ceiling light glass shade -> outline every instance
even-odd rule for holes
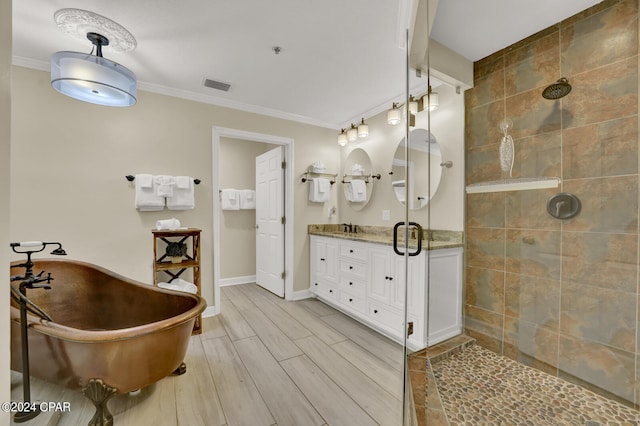
[[[348,142],[347,138],[347,134],[346,134],[343,129],[340,134],[338,136],[338,144],[341,146],[346,146]]]
[[[369,128],[368,124],[364,123],[364,120],[362,120],[362,123],[358,125],[357,129],[357,133],[358,137],[362,138],[366,138],[369,134]]]
[[[432,92],[428,94],[429,98],[429,111],[433,111],[439,107],[439,100],[438,93],[436,92]]]
[[[63,51],[55,53],[51,56],[51,83],[54,89],[67,96],[86,102],[108,106],[130,106],[136,104],[137,86],[135,74],[122,65],[99,56],[76,52]]]
[[[357,140],[358,136],[358,130],[357,128],[352,126],[347,132],[347,139],[349,142],[353,142]]]
[[[402,114],[400,109],[394,107],[394,108],[390,109],[387,114],[387,118],[388,124],[392,125],[396,125],[400,122],[402,118]]]

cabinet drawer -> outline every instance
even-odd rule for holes
[[[369,303],[368,313],[369,317],[376,322],[397,333],[403,333],[403,322],[404,324],[403,314],[392,309],[376,303]]]
[[[359,244],[353,244],[341,242],[340,247],[339,255],[343,257],[364,261],[366,261],[368,257],[368,249]]]
[[[362,281],[357,280],[349,277],[341,277],[340,284],[340,290],[361,298],[365,298],[366,292],[366,284]]]
[[[338,300],[338,291],[335,284],[330,284],[320,280],[317,280],[312,282],[311,286],[311,290],[315,293],[322,296]]]
[[[355,277],[363,278],[367,278],[367,267],[362,263],[346,259],[339,259],[339,271],[341,274],[345,273]]]
[[[340,302],[349,307],[357,311],[362,313],[366,313],[366,303],[364,299],[355,296],[341,291],[339,298]]]

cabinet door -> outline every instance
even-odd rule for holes
[[[370,286],[368,295],[371,299],[376,300],[385,304],[389,304],[391,299],[390,284],[392,282],[390,273],[391,267],[391,252],[385,248],[375,248],[370,250],[370,267],[371,275],[369,279]]]
[[[338,247],[337,243],[328,238],[316,237],[312,237],[310,251],[311,263],[310,267],[313,278],[333,282],[337,282],[337,257]]]

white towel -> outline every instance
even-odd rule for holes
[[[193,178],[186,176],[179,176],[175,178],[176,182],[176,186],[173,189],[173,195],[166,198],[166,205],[169,210],[187,210],[194,209],[195,205],[195,192]]]
[[[176,188],[181,189],[188,189],[190,185],[190,184],[193,180],[194,179],[189,176],[176,176],[175,179],[176,184]]]
[[[135,208],[141,211],[159,211],[164,209],[164,198],[156,195],[154,186],[154,180],[151,174],[139,174],[135,176]]]
[[[221,194],[221,204],[222,210],[240,210],[239,199],[239,191],[235,189],[222,189]]]
[[[362,202],[366,201],[367,197],[366,184],[364,180],[360,179],[353,179],[349,184],[348,193],[347,197],[349,201],[354,202]]]
[[[309,197],[309,201],[314,202],[319,202],[323,203],[329,201],[329,197],[330,193],[328,190],[324,192],[320,192],[320,188],[326,185],[330,185],[328,179],[322,178],[310,178]],[[327,183],[320,183],[324,180]]]
[[[197,292],[197,286],[194,284],[179,278],[177,278],[168,283],[166,282],[159,282],[157,287],[173,290],[186,292],[196,294]]]
[[[156,229],[159,230],[173,230],[177,229],[181,227],[181,224],[179,220],[175,218],[170,219],[160,220],[156,221]]]
[[[255,209],[256,204],[255,199],[255,190],[245,189],[240,191],[240,209]]]
[[[165,197],[169,197],[173,196],[173,191],[175,184],[175,179],[173,176],[161,175],[154,176],[155,191],[157,196]]]
[[[330,182],[328,179],[324,178],[319,178],[318,181],[318,192],[322,194],[329,191],[330,189]]]

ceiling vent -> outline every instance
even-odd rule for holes
[[[230,88],[230,84],[205,78],[203,84],[206,88],[207,87],[227,92]]]

